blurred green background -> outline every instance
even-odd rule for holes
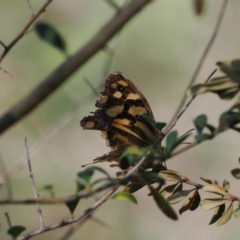
[[[206,1],[206,8],[203,16],[196,16],[193,10],[193,1],[181,1],[175,0],[155,1],[149,5],[125,26],[119,38],[109,73],[120,70],[139,87],[149,101],[155,116],[156,120],[166,122],[170,120],[188,84],[203,51],[212,33],[222,2],[218,0]],[[153,201],[147,195],[147,189],[143,189],[136,194],[139,204],[135,206],[130,203],[110,200],[97,210],[94,216],[108,225],[107,227],[90,220],[83,225],[81,229],[70,238],[71,240],[82,239],[102,240],[143,239],[153,240],[158,239],[239,239],[238,232],[239,221],[233,219],[223,227],[207,226],[213,212],[204,212],[199,209],[194,212],[185,212],[176,223],[171,221],[160,212]],[[87,77],[95,87],[105,78],[106,62],[109,56],[106,52],[101,51],[71,77],[68,81],[33,112],[2,135],[0,140],[1,174],[12,166],[16,169],[16,163],[24,160],[25,151],[24,140],[26,136],[30,149],[57,124],[60,118],[69,112],[77,102],[92,92],[82,78]],[[76,173],[81,170],[81,165],[109,151],[98,131],[83,131],[79,125],[79,121],[90,112],[94,110],[95,99],[93,98],[76,111],[70,122],[45,143],[41,150],[31,159],[36,184],[38,189],[47,184],[53,184],[58,197],[68,196],[75,192]],[[3,113],[22,98],[64,60],[64,55],[39,39],[34,32],[29,32],[11,51],[0,65],[14,77],[11,77],[0,70],[0,108]],[[217,180],[221,182],[227,178],[231,184],[230,193],[238,195],[239,183],[230,175],[230,170],[237,167],[239,154],[239,134],[229,131],[219,136],[213,141],[207,142],[169,161],[168,167],[184,174],[194,181],[200,183],[200,176]],[[54,1],[40,18],[51,23],[59,30],[66,40],[69,53],[73,53],[84,44],[114,15],[115,11],[105,1],[87,0]],[[239,58],[240,54],[239,44],[240,40],[240,0],[231,0],[228,5],[225,17],[218,36],[206,60],[197,81],[202,83],[213,70],[217,61]],[[26,0],[20,1],[0,1],[0,39],[7,44],[16,36],[30,18],[30,13]],[[181,135],[193,127],[192,121],[198,114],[207,113],[211,123],[217,125],[219,114],[231,106],[233,102],[223,102],[216,95],[207,94],[198,96],[178,123],[176,128]],[[38,219],[35,205],[31,206],[0,206],[0,238],[6,237],[7,224],[3,212],[8,212],[14,225],[25,225],[28,232],[38,228]],[[34,198],[26,165],[22,170],[13,175],[11,179],[14,199]],[[42,206],[46,226],[71,216],[66,206]],[[38,236],[33,239],[59,239],[69,227],[67,227]],[[94,199],[82,200],[74,214],[79,213],[93,203]],[[44,1],[31,1],[33,8],[37,11]],[[117,169],[110,169],[107,164],[99,164],[114,176]],[[6,189],[0,191],[1,198],[6,197]],[[216,197],[201,192],[201,196]],[[40,192],[41,197],[48,194]],[[120,5],[125,1],[117,1]],[[179,206],[174,206],[177,212]],[[218,72],[215,76],[222,74]]]

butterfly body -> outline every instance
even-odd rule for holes
[[[146,119],[143,115],[146,115],[155,121],[152,111],[147,100],[138,88],[120,72],[116,72],[110,75],[109,75],[105,82],[103,92],[101,92],[102,98],[97,101],[95,105],[98,109],[93,114],[83,118],[80,123],[83,129],[100,130],[104,139],[105,138],[107,142],[107,145],[111,147],[111,152],[95,159],[96,162],[109,161],[114,161],[119,162],[123,151],[127,146],[131,146],[144,147],[153,145],[156,140],[160,135],[160,132],[155,129]]]

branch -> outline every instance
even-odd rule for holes
[[[29,238],[43,233],[44,232],[50,231],[67,225],[80,221],[82,221],[82,225],[84,223],[93,212],[105,202],[106,202],[109,197],[121,186],[121,181],[127,181],[131,176],[135,174],[135,173],[138,169],[144,162],[151,151],[148,151],[146,155],[130,170],[129,171],[118,183],[109,190],[101,197],[90,207],[89,208],[84,210],[81,214],[75,217],[73,217],[69,219],[65,219],[58,223],[39,229],[22,236],[18,238],[18,240],[22,240],[29,239]]]
[[[26,137],[25,142],[26,151],[28,166],[29,171],[29,175],[31,182],[31,183],[33,190],[35,200],[37,200],[39,198],[39,194],[37,192],[35,183],[33,174],[31,164],[29,153],[29,151],[27,143],[27,139]],[[39,203],[36,203],[37,210],[39,219],[40,227],[41,228],[45,227],[44,226],[44,222],[41,208]]]
[[[38,17],[45,11],[47,7],[53,0],[47,0],[45,3],[39,10],[36,14],[32,15],[31,19],[29,21],[16,37],[15,37],[9,45],[6,45],[1,42],[1,44],[4,48],[4,50],[0,57],[0,64],[4,58],[15,44],[23,37],[29,28]]]
[[[198,75],[207,56],[216,38],[220,28],[224,15],[227,6],[228,0],[223,0],[223,3],[217,19],[215,27],[211,37],[203,53],[197,66],[189,84],[187,88],[187,89],[191,87],[194,83],[195,82]],[[178,116],[182,109],[185,103],[187,97],[184,93],[184,95],[174,115],[169,123],[166,127],[163,132],[164,135],[168,134],[175,125],[178,119],[179,119]]]
[[[72,56],[71,56],[48,76],[34,89],[23,99],[4,114],[0,118],[0,134],[17,122],[39,105],[41,103],[57,89],[63,83],[79,68],[98,52],[99,50],[103,48],[106,44],[126,23],[149,3],[153,0],[132,0],[129,4],[121,9],[100,31],[84,46],[79,50]]]

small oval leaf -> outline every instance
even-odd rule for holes
[[[200,177],[200,179],[201,179],[207,183],[211,184],[215,184],[218,185],[218,182],[216,180],[204,178],[205,177]]]
[[[42,21],[38,21],[37,23],[36,21],[35,28],[34,26],[36,32],[40,38],[48,43],[53,46],[64,52],[67,56],[66,45],[63,38],[57,30],[52,26],[48,23]]]
[[[214,223],[219,219],[220,219],[223,214],[225,210],[225,204],[220,205],[219,207],[215,208],[213,216],[210,222],[209,221],[209,225],[213,224]]]
[[[228,222],[232,216],[233,212],[233,203],[232,201],[227,210],[218,221],[217,224],[217,226],[221,226]]]
[[[231,171],[232,175],[237,179],[240,179],[240,169],[238,168],[234,169]]]
[[[164,122],[156,122],[155,126],[158,131],[162,131],[162,130],[166,125],[166,123]]]
[[[179,214],[181,215],[181,214],[189,209],[191,205],[191,198],[188,198],[184,204],[179,210]]]
[[[221,195],[226,196],[228,197],[229,195],[223,188],[218,185],[214,184],[208,184],[210,185],[206,185],[201,189],[204,191],[213,193]]]
[[[160,210],[162,210],[164,214],[168,217],[173,220],[177,220],[178,218],[176,214],[169,204],[167,202],[161,195],[161,194],[156,191],[151,185],[148,185],[149,188],[152,195]]]
[[[240,219],[240,208],[237,208],[233,213],[233,214],[235,218]]]
[[[196,15],[202,15],[204,11],[205,5],[205,0],[193,0],[194,4],[194,8]]]
[[[229,198],[208,198],[203,200],[202,200],[200,204],[201,208],[204,210],[208,210],[213,209],[223,204],[230,202],[232,200]]]
[[[187,178],[180,173],[172,170],[165,170],[158,173],[158,175],[162,178],[167,181],[171,181],[180,182],[186,180]]]
[[[167,199],[170,204],[175,204],[179,202],[188,196],[194,189],[190,190],[184,190],[179,192],[175,194],[174,194]]]
[[[202,115],[197,116],[194,121],[194,124],[198,133],[201,133],[203,130],[207,123],[207,116],[204,114],[200,114]]]
[[[176,184],[170,185],[166,187],[160,192],[162,196],[166,199],[170,198],[168,197],[171,196],[175,189],[178,184],[177,182]]]
[[[71,214],[73,214],[79,202],[79,198],[72,200],[65,203],[69,210]]]
[[[229,181],[225,179],[223,182],[223,189],[226,191],[228,191],[230,187],[230,185]]]
[[[130,202],[137,204],[137,198],[136,200],[135,196],[128,192],[119,192],[117,193],[112,196],[111,195],[111,199],[120,200],[122,200]]]
[[[8,229],[7,233],[13,237],[13,238],[17,238],[22,232],[26,230],[26,229],[25,227],[20,225],[15,225],[17,226],[13,226]]]
[[[177,131],[173,131],[169,133],[166,138],[166,155],[169,156],[171,152],[174,148],[177,141],[178,136]]]
[[[195,211],[193,210],[197,209],[200,204],[201,200],[200,194],[199,194],[198,190],[196,190],[193,195],[192,198],[192,200],[191,205],[189,209],[191,211]]]

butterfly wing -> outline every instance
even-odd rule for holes
[[[86,117],[81,120],[80,125],[85,129],[93,129],[102,131],[102,136],[107,140],[107,145],[111,147],[111,152],[94,160],[96,161],[119,161],[122,152],[126,146],[138,146],[142,147],[152,145],[159,136],[159,132],[143,117],[144,113],[154,120],[154,117],[148,102],[144,96],[130,80],[126,79],[124,75],[120,72],[116,72],[110,75],[109,75],[105,82],[104,87],[100,101],[97,101],[95,105],[98,108],[93,114]]]

